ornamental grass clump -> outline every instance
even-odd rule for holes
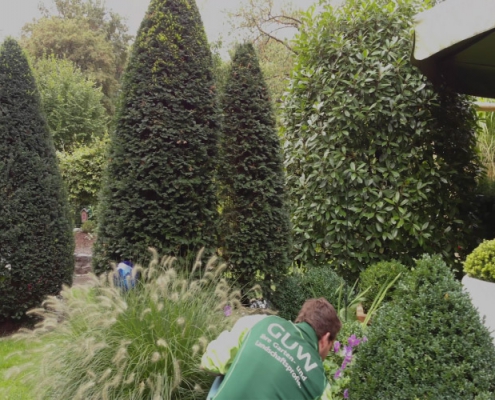
[[[463,292],[461,283],[455,280],[450,269],[440,257],[426,255],[417,261],[415,269],[403,278],[395,292],[393,300],[378,311],[367,332],[368,342],[360,345],[359,354],[353,366],[348,396],[353,399],[458,399],[495,398],[495,350],[488,330],[483,324],[467,293]]]
[[[134,267],[133,275],[140,274],[139,283],[136,288],[127,292],[113,285],[112,273],[93,278],[93,285],[70,288],[65,287],[60,297],[50,297],[44,303],[42,308],[31,310],[31,314],[41,317],[41,321],[33,331],[25,331],[18,336],[51,338],[42,349],[42,365],[31,369],[28,378],[37,384],[36,398],[43,399],[203,399],[214,378],[199,370],[200,359],[209,341],[234,322],[238,313],[240,292],[231,290],[228,284],[221,276],[225,266],[212,258],[204,268],[198,258],[188,273],[174,267],[174,258],[166,257],[160,261],[155,251],[149,268]],[[227,317],[223,310],[227,305],[233,312]]]

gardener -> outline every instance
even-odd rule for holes
[[[230,332],[225,331],[215,340],[209,344],[202,358],[201,366],[205,371],[226,376],[213,399],[217,400],[231,399],[292,399],[323,399],[330,398],[330,387],[325,375],[322,362],[332,348],[337,335],[341,327],[341,323],[333,306],[324,298],[306,300],[294,324],[277,316],[256,315],[244,317],[238,320]]]

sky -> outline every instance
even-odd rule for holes
[[[246,0],[196,0],[201,13],[206,32],[209,42],[214,42],[219,39],[223,39],[224,43],[230,43],[236,35],[231,29],[227,21],[227,17],[226,12],[236,10],[248,1]],[[40,2],[49,7],[53,4],[53,0],[0,0],[0,42],[7,36],[19,37],[21,33],[21,28],[27,23],[40,16],[38,9],[38,5]],[[106,0],[106,7],[119,14],[127,19],[130,34],[135,35],[148,7],[150,0]],[[312,5],[315,0],[273,0],[275,8],[279,7],[288,2],[298,7],[305,9]]]

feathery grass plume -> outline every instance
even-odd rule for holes
[[[42,319],[33,331],[24,331],[19,337],[46,338],[47,343],[42,349],[42,364],[30,367],[27,380],[34,383],[37,391],[32,397],[42,399],[68,399],[78,397],[92,399],[150,399],[154,398],[191,400],[204,398],[206,393],[202,388],[209,388],[214,378],[199,370],[200,358],[209,341],[217,337],[221,331],[230,327],[241,313],[252,312],[241,308],[240,293],[232,289],[218,271],[225,268],[217,259],[208,261],[207,267],[199,264],[200,259],[192,260],[195,264],[185,269],[183,265],[175,267],[173,258],[160,259],[154,252],[150,268],[142,268],[141,278],[135,289],[125,292],[113,286],[112,272],[103,278],[93,278],[93,286],[84,286],[76,288],[63,288],[60,298],[51,297],[39,308],[30,311]],[[228,303],[236,313],[227,318],[219,304]],[[207,280],[201,276],[207,269],[210,273]]]

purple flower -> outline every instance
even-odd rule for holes
[[[334,352],[337,353],[339,351],[340,347],[340,343],[339,341],[335,341],[334,346]]]
[[[348,339],[348,343],[351,347],[355,347],[359,345],[361,342],[361,340],[357,338],[355,334],[352,334]]]
[[[339,379],[341,377],[342,373],[342,369],[340,368],[339,368],[334,375],[334,379]]]
[[[224,314],[227,318],[228,317],[231,315],[232,311],[231,307],[230,305],[226,305],[224,308]]]
[[[369,340],[368,339],[365,335],[362,339],[363,343],[365,343]]]
[[[349,390],[347,389],[345,389],[343,393],[343,397],[346,399],[350,398],[349,397]]]

